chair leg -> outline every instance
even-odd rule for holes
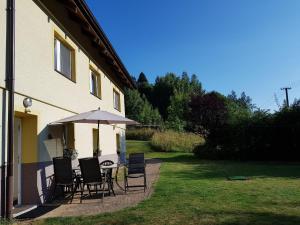
[[[114,196],[116,196],[114,191],[114,187],[113,180],[111,180],[111,190]]]
[[[83,185],[80,184],[81,192],[80,201],[81,204],[82,202],[82,200],[84,188],[85,184],[81,184]]]
[[[52,201],[55,199],[56,195],[55,196],[56,192],[57,186],[56,183],[53,191]]]
[[[72,194],[71,195],[71,202],[69,203],[72,203],[76,189],[76,186],[75,189],[73,184],[71,187]]]
[[[124,183],[125,195],[127,192],[128,184],[127,177],[128,176],[124,176]]]
[[[105,186],[105,182],[103,183],[102,192],[102,204],[104,200]]]
[[[61,186],[61,187],[63,198],[65,198],[65,186]]]
[[[92,197],[90,189],[90,185],[88,183],[87,187],[89,192],[89,196]]]

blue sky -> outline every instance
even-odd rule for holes
[[[163,75],[167,72],[174,72],[180,75],[184,70],[190,74],[196,74],[207,91],[215,90],[227,95],[232,89],[238,93],[245,91],[257,106],[267,109],[278,109],[274,99],[275,93],[281,103],[285,96],[280,87],[291,86],[290,99],[300,98],[300,0],[153,0],[149,1],[143,0],[87,0],[88,4],[130,73],[136,76],[142,71],[146,74],[150,82],[154,82],[156,76]]]

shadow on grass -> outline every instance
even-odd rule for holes
[[[233,218],[229,220],[231,221],[225,221],[218,224],[223,225],[253,225],[260,224],[269,225],[293,225],[300,224],[300,216],[280,214],[275,213],[263,212],[255,212],[243,213],[245,212],[239,213],[236,212],[228,213],[229,212],[225,213],[225,216],[230,216]]]
[[[220,225],[277,225],[296,225],[300,224],[300,216],[293,215],[289,215],[277,213],[267,212],[253,212],[229,211],[215,211],[214,213],[210,212],[202,212],[200,218],[197,218],[198,223],[194,223],[191,221],[187,221],[186,225],[187,224]],[[203,220],[202,222],[202,218],[204,218]]]
[[[226,161],[218,161],[201,160],[197,158],[192,154],[184,154],[176,154],[174,155],[170,154],[169,157],[165,157],[161,158],[163,162],[168,163],[174,163],[189,166],[184,169],[174,170],[170,175],[170,176],[179,178],[187,180],[194,179],[226,179],[231,176],[243,176],[247,177],[251,179],[274,178],[279,178],[300,179],[300,163],[269,162],[248,162]]]
[[[114,225],[124,224],[128,225],[133,224],[184,224],[213,225],[283,225],[296,225],[300,224],[300,216],[292,215],[287,215],[278,213],[264,212],[252,212],[230,211],[220,211],[208,212],[202,211],[192,216],[183,215],[179,213],[180,214],[172,215],[166,214],[163,218],[154,216],[154,218],[146,216],[142,213],[138,215],[134,213],[127,212],[127,213],[123,211],[118,214],[104,214],[95,216],[83,217],[61,218],[54,218],[46,219],[44,224],[83,224],[87,225],[94,224],[116,224]]]

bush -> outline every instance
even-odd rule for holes
[[[220,159],[243,160],[256,160],[269,161],[273,160],[288,161],[300,161],[300,140],[299,136],[300,132],[300,107],[294,107],[289,109],[284,109],[279,112],[272,114],[262,113],[254,114],[250,119],[234,124],[228,124],[220,128],[213,129],[208,136],[205,146],[199,146],[195,147],[194,152],[198,157],[208,159]]]
[[[127,129],[126,132],[126,139],[129,140],[137,140],[150,141],[155,132],[157,132],[157,130],[149,128],[136,128],[134,129]]]
[[[198,135],[191,133],[183,133],[171,131],[166,131],[162,132],[155,132],[151,140],[151,144],[154,149],[158,151],[172,152],[176,151],[187,152],[192,152],[195,146],[199,145],[204,143],[204,138],[199,135]]]

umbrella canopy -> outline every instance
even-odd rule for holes
[[[113,124],[117,124],[136,125],[140,123],[122,116],[117,115],[109,112],[98,109],[99,110],[94,110],[82,113],[72,116],[50,123],[50,125],[54,125],[68,123],[93,123],[98,124],[97,147],[97,156],[99,153],[99,124],[108,124],[106,125]]]
[[[122,116],[117,115],[106,111],[98,110],[93,110],[91,111],[85,112],[59,120],[51,123],[49,124],[59,124],[72,122],[75,123],[82,123],[111,124],[117,124],[136,125],[140,123]]]

